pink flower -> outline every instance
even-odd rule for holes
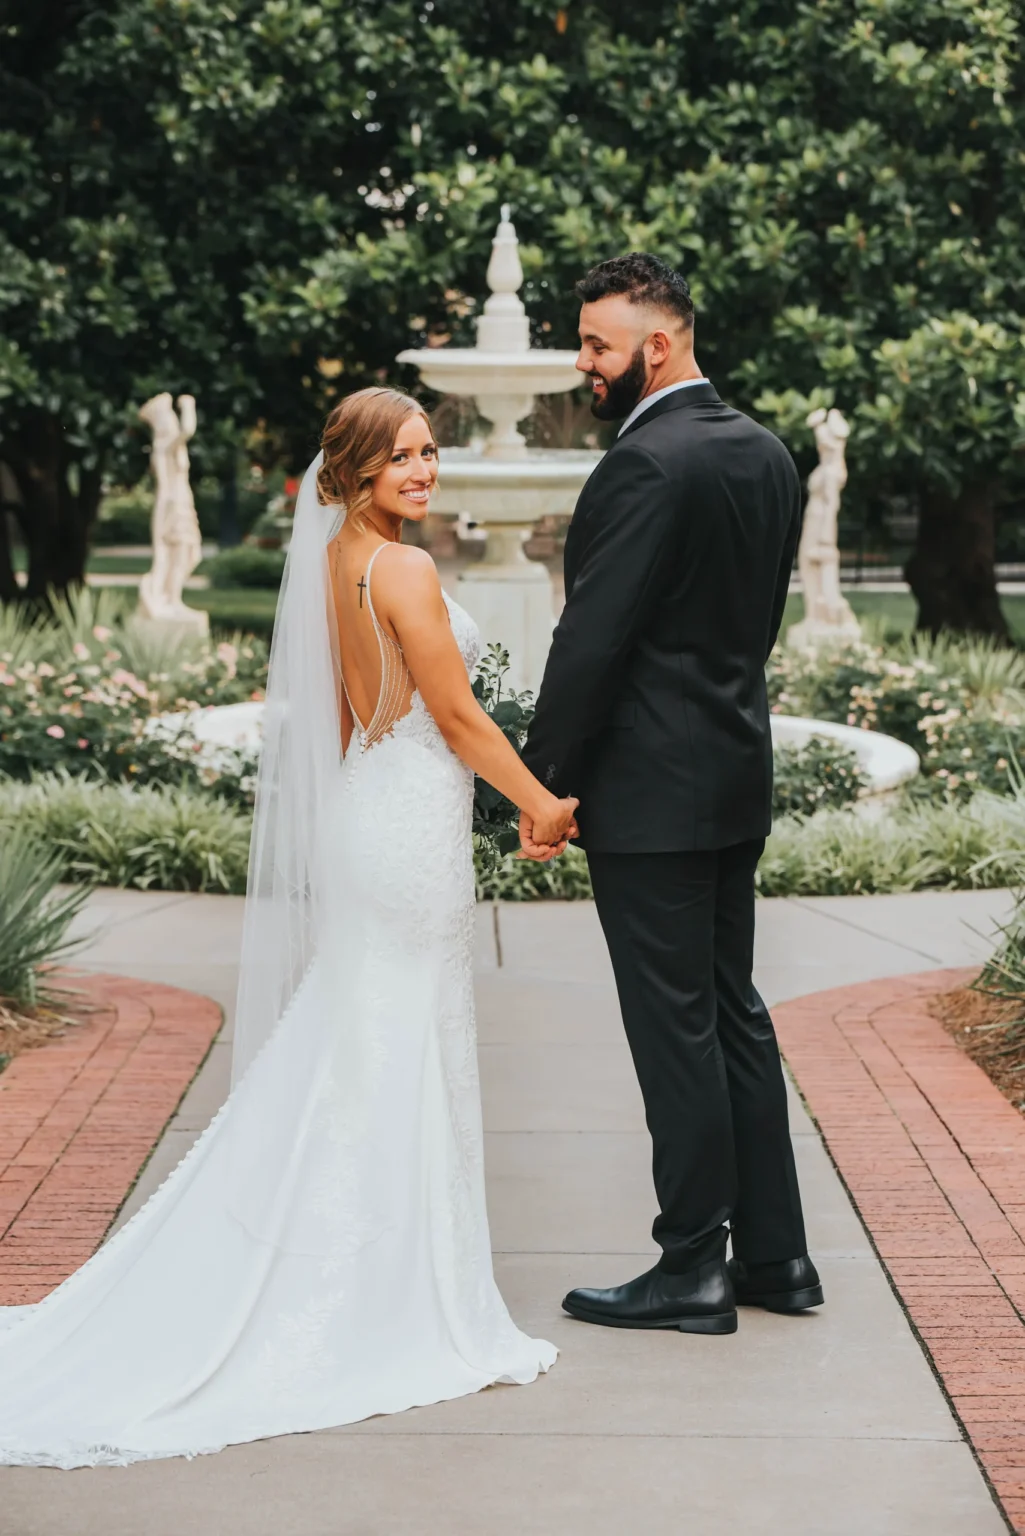
[[[56,739],[62,739],[66,735],[64,730],[60,725],[52,724],[46,730],[47,735]]]
[[[148,688],[133,674],[124,669],[116,669],[111,676],[111,683],[127,688],[138,697],[144,699],[148,697]]]
[[[79,737],[76,744],[79,749],[86,749],[89,744],[87,739]]]
[[[83,642],[76,642],[73,647],[73,654],[79,659],[87,659],[90,653],[88,648]]]
[[[94,638],[102,643],[110,638],[112,631],[105,626],[97,625],[92,630]]]

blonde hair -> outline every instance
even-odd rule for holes
[[[363,532],[363,515],[371,504],[374,480],[391,459],[398,430],[412,414],[421,414],[430,426],[428,415],[414,398],[398,390],[382,387],[370,387],[355,392],[343,399],[327,418],[321,440],[324,458],[317,475],[319,498],[323,504],[345,504],[347,520]]]

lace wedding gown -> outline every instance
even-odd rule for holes
[[[486,1209],[471,973],[474,902],[471,838],[472,774],[448,748],[418,693],[398,720],[394,702],[409,696],[403,655],[375,621],[383,662],[381,704],[339,767],[320,844],[328,935],[277,1028],[207,1130],[143,1209],[81,1269],[36,1307],[0,1312],[0,1464],[80,1467],[217,1451],[229,1444],[334,1426],[468,1394],[496,1382],[528,1383],[555,1361],[556,1349],[517,1330],[494,1283]],[[463,610],[449,602],[451,625],[468,669],[479,659],[477,628]]]

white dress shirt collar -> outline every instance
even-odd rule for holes
[[[695,385],[708,383],[704,376],[677,382],[664,387],[643,398],[633,409],[622,424],[617,435],[622,435],[633,422],[646,410],[657,401],[672,393]]]

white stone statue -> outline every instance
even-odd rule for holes
[[[798,555],[798,564],[803,592],[805,619],[789,629],[787,643],[794,645],[815,645],[827,640],[859,638],[860,626],[840,587],[840,566],[838,544],[838,516],[841,494],[847,481],[845,447],[850,429],[840,411],[817,409],[807,416],[807,424],[813,428],[820,462],[808,478],[808,495]]]
[[[206,634],[209,623],[207,614],[185,605],[182,595],[187,578],[201,561],[201,533],[189,479],[189,459],[187,444],[196,431],[196,409],[194,397],[182,394],[177,400],[177,415],[169,392],[152,397],[140,408],[139,415],[152,429],[151,467],[156,493],[152,517],[153,564],[139,584],[139,614],[146,621],[175,625],[194,633]]]

